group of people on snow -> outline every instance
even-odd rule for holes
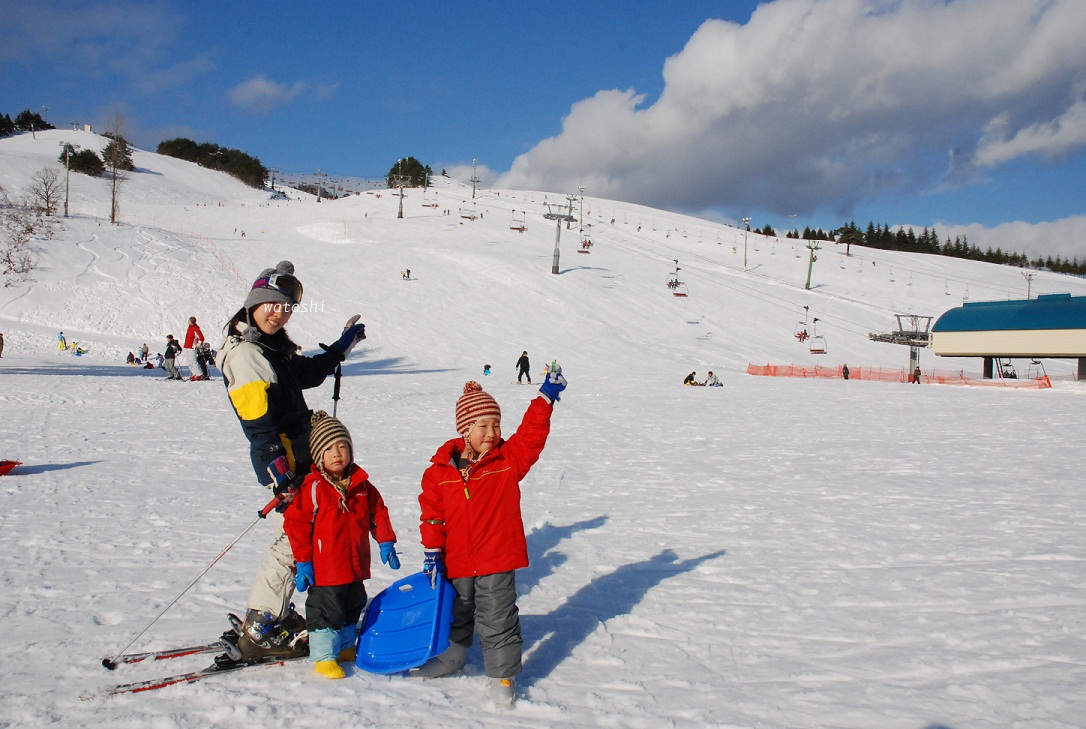
[[[358,315],[351,318],[336,341],[319,354],[303,355],[285,329],[304,292],[289,260],[260,272],[243,304],[227,324],[218,359],[230,401],[249,444],[249,458],[258,483],[272,490],[278,505],[268,515],[277,532],[251,585],[245,617],[235,643],[217,660],[251,662],[270,657],[309,657],[320,675],[335,679],[345,675],[339,663],[354,660],[358,621],[367,599],[364,582],[371,577],[369,539],[376,541],[381,562],[396,571],[400,566],[396,535],[384,499],[359,463],[350,432],[340,419],[323,411],[311,412],[303,391],[321,385],[367,335]],[[477,633],[480,640],[491,699],[499,706],[511,706],[515,698],[515,677],[521,672],[522,642],[514,573],[529,562],[520,508],[519,483],[540,456],[549,435],[552,411],[567,383],[558,366],[552,367],[514,434],[504,440],[498,402],[475,381],[466,383],[453,409],[456,436],[441,444],[422,475],[419,499],[423,570],[434,583],[447,578],[455,592],[449,648],[410,673],[433,679],[460,671]],[[293,591],[307,592],[305,618],[292,609]],[[528,374],[526,351],[517,364],[521,376]]]
[[[693,371],[686,376],[683,381],[683,385],[688,386],[704,386],[721,387],[723,386],[718,377],[710,369],[705,380],[701,382],[697,381],[696,371]]]
[[[160,367],[166,371],[166,380],[180,381],[185,380],[181,373],[178,359],[182,359],[181,364],[189,369],[189,381],[205,381],[210,379],[209,365],[214,365],[216,354],[202,332],[195,316],[190,316],[188,322],[184,343],[175,338],[173,334],[168,334],[163,353],[158,353],[152,359],[147,343],[142,344],[137,354],[130,351],[126,359],[127,364],[136,365],[149,369]]]

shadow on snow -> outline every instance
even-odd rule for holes
[[[628,613],[641,602],[647,593],[666,579],[691,571],[704,562],[723,556],[725,551],[721,550],[699,557],[683,560],[672,550],[666,549],[647,560],[622,566],[608,574],[597,577],[569,598],[563,605],[546,615],[521,615],[525,634],[529,636],[545,636],[533,643],[534,652],[530,661],[525,662],[524,684],[530,686],[537,680],[548,675],[561,663],[602,624],[611,619]]]

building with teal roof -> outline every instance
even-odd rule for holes
[[[984,302],[967,302],[962,306],[948,311],[938,318],[931,330],[931,348],[937,355],[947,357],[980,357],[984,359],[984,375],[991,378],[994,360],[1005,358],[1073,358],[1078,360],[1078,379],[1086,378],[1086,297],[1073,297],[1069,294],[1045,294],[1034,299]]]

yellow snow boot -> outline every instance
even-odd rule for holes
[[[326,660],[324,661],[319,661],[315,663],[315,671],[320,675],[329,679],[340,679],[345,677],[345,673],[342,667],[334,660]]]

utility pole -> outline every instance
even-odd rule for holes
[[[567,220],[567,230],[570,229],[573,218],[572,213],[573,204],[577,197],[571,193],[566,196],[568,203],[569,216]]]
[[[1035,275],[1033,272],[1023,272],[1023,275],[1027,283],[1027,300],[1031,299],[1031,283]]]
[[[744,225],[744,271],[747,271],[747,237],[749,229],[749,224],[751,221],[751,217],[745,217],[741,220]]]
[[[816,251],[820,250],[820,247],[816,241],[812,240],[807,242],[807,246],[810,252],[809,255],[809,263],[808,274],[805,289],[810,290],[811,279],[813,267],[813,263],[816,257],[815,255]]]
[[[403,159],[401,158],[397,164],[397,182],[399,189],[399,200],[398,219],[403,219],[403,205],[404,191],[403,193],[405,177],[402,173],[402,163]]]
[[[480,181],[477,177],[476,171],[477,163],[477,159],[473,159],[473,173],[470,181],[472,182],[472,199],[475,199],[476,195],[476,186]]]
[[[570,194],[570,208],[568,213],[558,212],[552,212],[548,203],[548,211],[544,216],[545,219],[556,221],[556,236],[553,256],[551,274],[559,274],[559,247],[561,228],[561,222],[564,220],[568,223],[574,219],[571,213],[573,196]]]
[[[583,195],[585,188],[584,186],[579,186],[578,188],[580,195],[579,220],[579,232],[583,237],[583,231],[584,227],[583,220]]]
[[[317,182],[317,202],[319,203],[321,200],[321,189],[322,185],[321,180],[323,174],[321,170],[317,170],[314,174],[315,178]]]
[[[72,152],[75,148],[75,146],[62,141],[61,144],[65,151],[66,181],[65,192],[64,217],[69,217],[69,202],[70,180],[70,157]]]

